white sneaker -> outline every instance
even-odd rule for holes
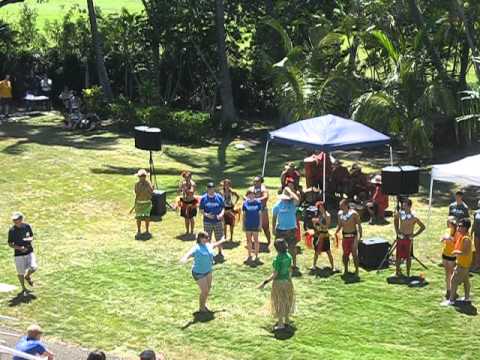
[[[440,305],[443,306],[453,306],[455,303],[453,301],[447,300],[445,300],[441,302]]]

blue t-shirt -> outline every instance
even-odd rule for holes
[[[220,194],[216,193],[212,196],[209,196],[207,193],[202,196],[200,203],[200,209],[207,213],[214,215],[219,215],[225,207],[223,198]],[[216,219],[211,219],[207,217],[204,217],[204,222],[216,224],[220,220]]]
[[[260,228],[260,219],[259,214],[262,209],[262,205],[260,201],[255,199],[256,200],[245,200],[242,208],[244,215],[244,222],[246,230],[254,230]]]
[[[293,200],[289,200],[285,201],[279,200],[273,208],[273,215],[277,217],[276,229],[281,230],[289,230],[296,229],[296,206]]]
[[[37,340],[26,337],[28,336],[23,336],[16,345],[16,350],[35,356],[40,355],[46,352],[46,348],[45,347],[40,340]],[[24,359],[20,357],[14,356],[12,360],[22,360]]]
[[[208,273],[212,271],[214,254],[213,248],[211,244],[207,243],[208,244],[197,244],[194,248],[192,255],[194,259],[192,270],[194,273],[203,274]]]

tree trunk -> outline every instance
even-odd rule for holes
[[[425,31],[425,39],[427,46],[427,51],[431,60],[433,65],[437,71],[441,79],[447,84],[451,84],[453,80],[449,77],[445,68],[442,63],[440,55],[438,51],[435,47],[430,38],[427,31]],[[426,30],[425,22],[424,21],[423,16],[417,4],[416,0],[408,0],[408,5],[413,18],[414,22],[419,30]]]
[[[91,29],[91,33],[93,45],[95,51],[96,63],[99,81],[104,93],[105,99],[109,102],[113,100],[113,95],[104,60],[103,45],[98,31],[97,24],[96,15],[93,0],[87,0],[88,10]]]
[[[467,87],[467,83],[466,79],[467,75],[469,60],[469,47],[467,41],[464,40],[462,46],[460,53],[460,63],[459,84],[459,89],[464,91]]]
[[[216,26],[217,47],[219,64],[219,75],[218,77],[219,81],[218,85],[222,104],[221,121],[222,129],[229,131],[231,128],[232,123],[236,121],[236,113],[234,105],[232,87],[226,51],[226,41],[224,4],[223,0],[215,0]]]
[[[160,26],[159,22],[156,17],[158,10],[156,4],[152,1],[141,0],[142,2],[150,24],[153,30],[153,33],[151,39],[151,47],[154,70],[157,74],[154,78],[154,82],[160,92],[160,70],[161,66],[160,51]]]
[[[479,51],[476,43],[475,34],[475,30],[473,25],[468,15],[466,17],[464,10],[463,0],[457,0],[453,0],[455,10],[462,21],[464,25],[464,29],[467,41],[473,56],[474,57],[479,58]],[[477,61],[473,61],[474,67],[477,78],[480,82],[480,63]]]
[[[273,0],[265,0],[266,14],[271,17],[274,17],[274,7]]]

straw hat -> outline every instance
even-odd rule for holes
[[[137,177],[147,176],[148,174],[148,172],[144,169],[139,169],[137,173],[136,174]]]

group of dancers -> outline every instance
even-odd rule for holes
[[[246,241],[247,257],[244,263],[253,266],[261,265],[259,234],[263,230],[267,241],[267,252],[270,248],[272,235],[276,238],[274,245],[277,255],[273,262],[273,273],[258,287],[263,287],[272,281],[271,303],[273,314],[278,318],[277,327],[282,328],[287,324],[294,306],[295,297],[291,277],[301,276],[296,259],[299,243],[303,238],[307,247],[312,249],[314,254],[311,271],[316,271],[319,256],[326,252],[332,273],[336,271],[331,248],[332,238],[338,247],[341,242],[343,270],[344,275],[359,276],[358,246],[363,237],[362,218],[355,205],[359,197],[347,198],[345,194],[337,206],[323,203],[322,189],[314,186],[303,191],[300,185],[300,176],[288,163],[280,178],[281,184],[277,201],[272,209],[271,232],[268,206],[269,194],[261,176],[256,176],[243,196],[233,189],[231,179],[225,179],[217,186],[212,182],[207,183],[207,192],[200,196],[196,194],[198,189],[190,171],[182,171],[176,206],[185,221],[185,235],[194,236],[197,213],[203,214],[203,230],[196,234],[196,245],[182,258],[183,263],[193,258],[192,276],[200,288],[199,312],[208,312],[207,301],[211,287],[213,264],[224,262],[223,245],[227,240],[226,234],[229,226],[230,241],[233,241],[234,227],[241,221]],[[470,287],[468,273],[473,260],[472,253],[473,247],[469,231],[472,224],[468,217],[468,208],[463,201],[463,193],[458,192],[456,202],[449,206],[450,217],[448,221],[449,233],[441,239],[444,245],[442,257],[446,275],[446,304],[454,304],[458,297],[456,292],[459,285],[465,284],[465,301],[470,301]],[[403,197],[393,218],[396,237],[395,273],[398,278],[410,279],[413,239],[425,231],[425,225],[412,211],[412,200]],[[372,191],[364,198],[371,219],[381,210],[383,218],[389,197],[381,192],[381,177],[377,175],[370,180]],[[140,202],[137,211],[137,221],[147,220],[148,203]],[[476,211],[473,232],[477,247],[480,234],[480,211]],[[150,193],[150,187],[136,184],[136,198],[145,199],[137,193],[138,188]],[[146,181],[146,171],[139,171],[139,184]],[[353,259],[354,273],[349,273],[349,261]],[[402,274],[401,265],[404,261],[406,265],[406,277]],[[330,236],[330,227],[336,222],[334,236]],[[333,217],[326,208],[336,209]],[[476,266],[480,265],[480,260],[477,254]],[[379,204],[374,199],[381,199]],[[380,195],[375,198],[372,194]]]

